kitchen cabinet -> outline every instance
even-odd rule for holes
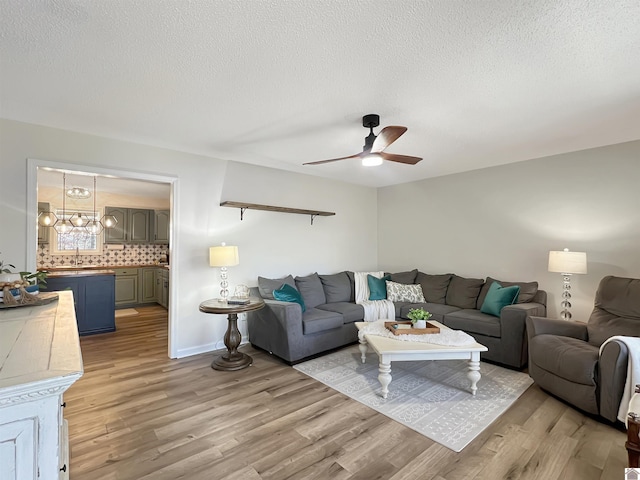
[[[138,300],[140,304],[148,303],[156,303],[156,272],[157,268],[149,267],[144,268],[139,268],[138,271],[139,280],[138,278],[139,286]]]
[[[138,299],[139,291],[139,274],[137,268],[118,268],[113,270],[115,271],[115,306],[118,307],[131,306],[139,303]]]
[[[46,227],[38,225],[37,227],[38,237],[37,235],[38,240],[38,244],[48,244],[50,240],[50,235],[51,227]],[[50,204],[43,202],[38,202],[38,214],[50,211]]]
[[[156,269],[156,302],[165,308],[168,308],[169,294],[169,271],[164,268]]]
[[[170,224],[170,210],[156,210],[154,213],[154,243],[159,244],[169,244]]]
[[[88,335],[115,331],[115,316],[114,275],[101,273],[97,274],[83,274],[76,275],[64,275],[60,276],[50,275],[47,279],[47,291],[57,291],[72,290],[78,330],[80,335]]]
[[[117,224],[113,227],[105,230],[104,242],[108,244],[119,243],[150,243],[153,219],[153,211],[145,209],[133,209],[118,207],[113,207],[105,206],[105,215],[113,215],[117,220]]]
[[[83,367],[71,292],[64,291],[59,293],[59,300],[46,305],[0,310],[0,357],[5,368],[0,369],[0,477],[4,480],[60,480],[69,478],[68,441],[67,423],[62,413],[63,393],[83,375]]]

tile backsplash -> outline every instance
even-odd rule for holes
[[[160,259],[161,254],[168,253],[168,245],[158,244],[124,244],[124,250],[105,250],[102,255],[80,255],[79,259],[82,263],[81,266],[113,266],[142,265],[151,264]],[[75,261],[75,255],[56,255],[50,254],[49,247],[46,243],[38,246],[37,259],[37,264],[38,268],[48,268],[66,266],[73,266]]]

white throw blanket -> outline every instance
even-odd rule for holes
[[[364,309],[364,321],[370,322],[382,319],[395,320],[395,307],[392,301],[386,300],[369,300],[370,292],[368,284],[367,275],[371,275],[377,278],[382,278],[385,272],[354,272],[355,286],[355,299],[356,303],[362,305]]]
[[[600,354],[604,346],[612,340],[618,340],[626,345],[629,353],[628,357],[628,361],[626,382],[618,412],[617,418],[626,424],[629,405],[632,396],[634,392],[634,386],[640,382],[640,337],[613,336],[605,341],[600,348]]]
[[[475,339],[471,335],[459,330],[443,330],[437,334],[429,334],[419,335],[407,334],[395,335],[384,326],[384,320],[380,320],[371,323],[360,329],[358,333],[361,342],[364,335],[371,335],[382,336],[402,341],[408,341],[435,344],[445,346],[464,346],[476,343]]]

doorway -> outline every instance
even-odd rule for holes
[[[106,179],[119,179],[126,183],[139,182],[140,186],[164,185],[169,187],[169,199],[170,221],[168,255],[173,265],[177,263],[178,255],[176,227],[178,206],[177,196],[178,178],[174,176],[162,175],[149,172],[135,172],[117,169],[33,159],[27,159],[27,210],[29,218],[27,225],[27,237],[30,242],[30,246],[27,250],[27,267],[33,271],[38,267],[37,253],[38,249],[37,217],[38,205],[38,171],[64,171],[71,175],[94,176]],[[174,348],[176,309],[176,268],[168,270],[169,283],[168,324],[168,356],[176,359],[177,353]]]

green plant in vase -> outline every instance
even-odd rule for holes
[[[35,296],[39,292],[39,288],[45,288],[47,271],[39,271],[34,273],[25,271],[17,273],[12,272],[8,267],[15,268],[14,265],[6,263],[0,259],[0,290],[2,293],[1,301],[6,305],[10,305],[34,303],[37,299]]]
[[[432,317],[432,314],[422,308],[418,308],[416,309],[411,309],[407,315],[411,322],[412,322],[413,328],[426,328],[426,321]]]

